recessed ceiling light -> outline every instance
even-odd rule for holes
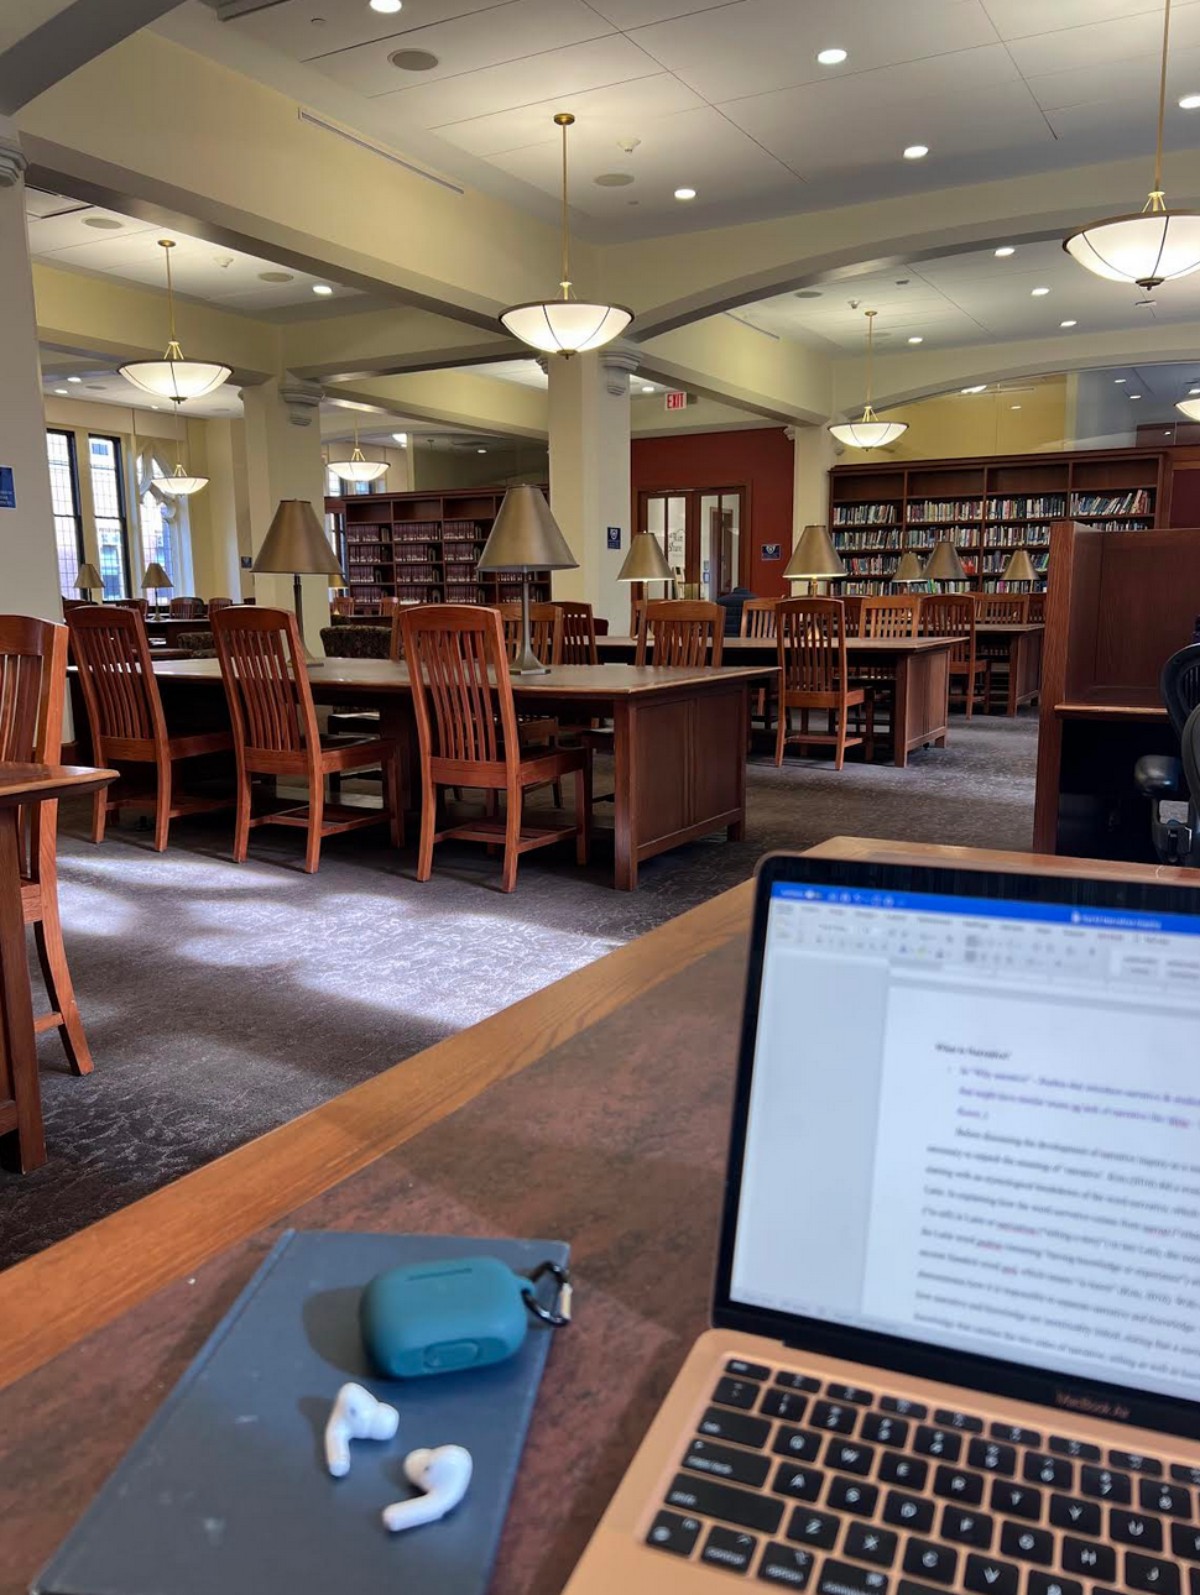
[[[480,455],[485,455],[487,452],[486,448],[479,448],[475,451]]]
[[[312,291],[315,295],[325,297],[333,294],[333,288],[326,284],[319,284],[313,284]]]
[[[278,270],[270,270],[259,273],[259,280],[270,283],[285,283],[294,280],[294,274],[286,271]]]
[[[1122,378],[1113,379],[1116,385],[1122,385],[1126,383],[1128,379]]]
[[[965,395],[973,395],[981,393],[986,390],[986,384],[981,384],[963,388],[959,391]]]
[[[1200,94],[1189,94],[1181,97],[1178,103],[1180,108],[1186,110],[1191,110],[1200,109]]]
[[[1143,396],[1139,393],[1132,393],[1128,396],[1131,401],[1140,400]]]
[[[797,290],[793,296],[799,299],[817,299],[823,296],[821,291],[814,289]]]
[[[908,343],[911,345],[919,345],[924,341],[922,336],[918,335],[908,337]]]
[[[393,440],[403,447],[407,446],[408,442],[408,434],[404,432],[398,432],[393,434]]]
[[[1019,404],[1014,404],[1009,407],[1013,411],[1020,411],[1023,407]]]
[[[63,396],[69,396],[69,390],[66,388],[56,388],[54,391],[56,395]]]
[[[391,64],[401,71],[422,72],[431,70],[439,66],[439,57],[429,51],[417,49],[402,49],[393,53],[389,58]]]
[[[72,375],[67,378],[68,383],[73,384],[82,384],[83,380],[81,377]]]
[[[1043,286],[1039,286],[1031,290],[1031,296],[1038,297],[1048,295],[1051,291],[1049,287]]]
[[[816,59],[819,64],[828,66],[842,64],[847,58],[847,50],[840,48],[834,47],[823,49],[817,53]]]
[[[1002,246],[997,248],[994,252],[995,258],[1008,258],[1015,254],[1015,246]]]
[[[674,198],[678,201],[688,201],[693,200],[696,196],[696,190],[689,187],[681,187],[674,190]]]
[[[608,172],[599,174],[593,178],[594,185],[603,187],[614,188],[631,185],[636,180],[632,174],[623,172]]]
[[[402,8],[402,0],[369,0],[370,9],[380,14],[393,14],[399,12]]]
[[[644,394],[652,394],[654,390],[653,386],[649,385],[643,385],[640,391]]]
[[[918,160],[927,156],[929,152],[928,146],[919,144],[915,144],[904,148],[903,155],[906,160]]]
[[[1078,324],[1075,319],[1067,319],[1060,322],[1060,327],[1067,329],[1076,327]]]
[[[1195,396],[1200,395],[1200,386],[1193,386],[1188,391],[1189,396]]]

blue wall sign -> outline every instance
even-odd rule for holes
[[[764,561],[781,559],[782,555],[782,545],[777,543],[761,544],[761,556]]]
[[[621,547],[621,528],[618,526],[609,526],[607,529],[607,546],[608,550],[612,550],[619,551]]]
[[[0,465],[0,509],[14,509],[16,505],[16,499],[13,468]]]

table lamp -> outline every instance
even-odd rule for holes
[[[1040,578],[1028,552],[1024,549],[1017,549],[1012,552],[1001,574],[1001,579],[1005,584],[1024,583],[1033,584]]]
[[[637,584],[660,581],[673,583],[674,574],[667,560],[658,537],[654,533],[644,532],[632,536],[628,552],[616,579],[622,582]],[[632,603],[633,629],[637,630],[637,600],[634,594]]]
[[[785,581],[808,579],[810,596],[816,592],[816,580],[830,581],[845,578],[849,572],[833,544],[827,529],[823,524],[812,524],[805,527],[783,573]]]
[[[173,587],[173,581],[169,574],[159,562],[150,562],[144,572],[141,585],[143,591],[152,591],[154,595],[152,610],[157,611],[159,606],[159,591],[164,588],[170,591]]]
[[[252,566],[254,573],[293,575],[294,606],[300,638],[309,665],[318,664],[309,651],[305,642],[301,578],[302,574],[316,574],[328,577],[341,576],[340,566],[321,523],[309,500],[285,499],[280,501],[267,534]]]
[[[913,550],[905,550],[891,578],[893,585],[914,585],[924,583],[926,576],[918,554]]]
[[[510,673],[517,676],[547,673],[547,667],[538,660],[531,646],[529,595],[529,576],[534,571],[579,568],[576,561],[540,489],[530,484],[508,488],[478,563],[479,572],[518,572],[522,578],[522,643],[519,656],[511,663]]]
[[[94,564],[90,562],[85,562],[80,565],[74,587],[84,594],[88,601],[93,601],[90,596],[95,589],[103,589],[103,577]]]
[[[946,539],[940,539],[935,545],[925,566],[924,575],[927,580],[944,583],[969,581],[970,577],[962,564],[954,544]]]

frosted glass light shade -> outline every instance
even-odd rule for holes
[[[868,402],[861,418],[855,421],[830,425],[828,430],[834,438],[850,447],[868,449],[883,446],[898,439],[908,428],[907,423],[880,421]]]
[[[1114,281],[1137,284],[1149,290],[1162,282],[1184,277],[1200,269],[1200,214],[1188,211],[1155,210],[1099,221],[1065,238],[1063,247],[1078,263],[1096,275]]]
[[[356,445],[347,461],[329,461],[329,467],[341,480],[355,482],[369,482],[374,481],[385,475],[388,469],[387,462],[367,460],[360,448]]]
[[[607,344],[622,333],[633,321],[633,312],[624,307],[560,299],[512,306],[500,315],[499,320],[506,330],[522,342],[542,352],[568,355],[597,349]]]
[[[184,359],[169,352],[162,360],[132,362],[119,367],[119,373],[136,387],[155,397],[180,402],[205,396],[224,384],[231,375],[231,368],[225,365]]]
[[[152,485],[164,493],[175,496],[189,496],[202,490],[209,484],[209,478],[188,474],[180,462],[169,476],[152,476]]]
[[[1189,419],[1200,421],[1200,400],[1183,400],[1176,403],[1176,409]]]

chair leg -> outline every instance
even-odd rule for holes
[[[42,916],[34,925],[35,943],[43,976],[52,1008],[61,1015],[60,1034],[72,1073],[78,1076],[92,1073],[93,1063],[78,1007],[63,943],[57,895],[57,881],[42,881]]]
[[[325,793],[323,773],[318,771],[310,778],[308,807],[309,813],[306,841],[305,871],[313,875],[318,870],[321,847],[325,799]]]
[[[233,853],[233,861],[240,863],[244,862],[247,856],[252,808],[252,782],[249,772],[239,769],[236,776],[237,784],[235,826]]]
[[[423,779],[417,873],[416,877],[419,882],[427,882],[431,877],[437,817],[437,788],[431,780]]]
[[[523,792],[519,786],[508,791],[507,800],[505,842],[502,882],[502,890],[508,893],[515,889],[519,856],[517,849],[520,838]]]
[[[872,691],[868,690],[864,705],[865,711],[865,736],[864,755],[868,762],[874,762],[875,728],[875,705]]]
[[[94,794],[92,801],[92,820],[91,839],[93,843],[98,845],[104,841],[108,809],[107,792],[104,788]]]
[[[172,776],[173,770],[171,761],[167,758],[158,766],[156,788],[154,850],[161,853],[167,850],[172,802]]]
[[[575,775],[575,799],[577,818],[576,847],[577,865],[586,866],[589,858],[592,817],[592,778],[590,757]]]
[[[848,731],[849,709],[844,706],[841,711],[837,713],[836,722],[835,770],[841,771],[844,766],[846,740]],[[832,712],[830,718],[833,722],[834,716]]]
[[[776,744],[775,763],[777,767],[781,767],[784,760],[786,738],[790,717],[788,712],[781,704],[778,721]]]

